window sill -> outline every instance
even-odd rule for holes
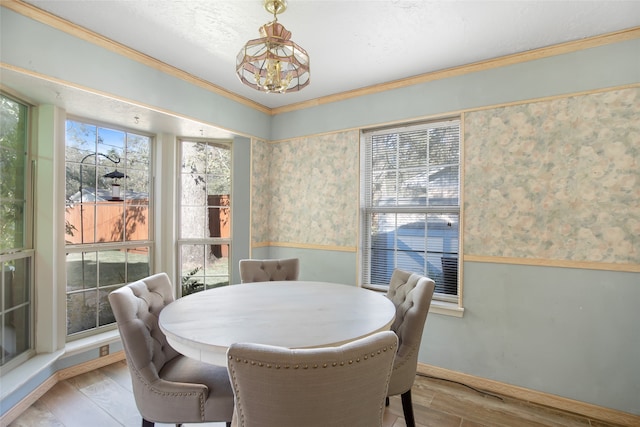
[[[464,308],[457,305],[457,303],[453,303],[433,300],[431,303],[429,312],[449,316],[462,318],[464,313]]]
[[[432,300],[429,312],[432,313],[450,316],[455,317],[462,318],[464,313],[464,308],[457,305],[457,303],[434,300]],[[367,284],[362,286],[362,288],[382,293],[387,293],[387,287],[385,286]]]
[[[45,370],[51,369],[55,362],[63,355],[64,351],[60,350],[55,352],[36,355],[10,371],[1,377],[2,385],[2,391],[0,397],[0,401],[4,401],[6,397],[10,395],[22,387]]]

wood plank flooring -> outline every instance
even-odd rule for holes
[[[417,375],[412,392],[417,427],[532,427],[537,426],[578,427],[615,427],[615,425],[591,420],[581,416],[482,392],[463,385]],[[141,427],[141,419],[134,402],[129,372],[125,362],[121,361],[94,371],[77,376],[58,383],[12,423],[8,427],[115,427],[120,426]],[[393,397],[385,413],[383,427],[406,427],[399,397]],[[203,423],[199,424],[185,424],[185,426],[224,427],[224,423]],[[168,427],[173,425],[157,423],[157,427]]]

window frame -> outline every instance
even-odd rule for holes
[[[184,274],[182,265],[183,259],[183,250],[185,246],[192,245],[215,246],[227,246],[228,255],[227,276],[227,285],[231,285],[233,259],[232,258],[232,222],[233,202],[232,198],[233,176],[233,141],[227,139],[178,137],[177,160],[177,184],[178,182],[176,218],[177,245],[176,268],[179,286],[177,290],[177,298],[200,291],[198,279],[202,279],[206,281],[207,276],[205,271],[203,276],[197,275]],[[182,233],[183,215],[183,193],[184,191],[182,179],[183,174],[183,147],[185,143],[201,143],[209,145],[217,145],[226,147],[229,151],[229,192],[228,199],[229,237],[195,237],[183,237]],[[193,285],[196,290],[192,292],[186,293],[184,291],[188,285]],[[211,289],[205,283],[202,290]]]
[[[0,250],[0,269],[4,270],[5,263],[20,260],[28,261],[28,285],[28,299],[19,305],[29,307],[28,320],[28,339],[27,348],[4,363],[4,354],[0,363],[0,376],[10,371],[35,355],[36,335],[35,279],[34,221],[34,175],[35,171],[32,153],[32,128],[33,106],[29,103],[0,89],[0,96],[21,105],[26,109],[24,129],[24,147],[25,151],[24,166],[24,208],[22,238],[22,247],[11,248],[5,251]],[[0,300],[0,317],[4,318],[5,313],[4,306],[4,301]],[[0,331],[0,343],[4,342],[4,333]],[[4,287],[0,286],[2,292],[0,298],[4,299]],[[12,311],[16,307],[11,307],[7,312]],[[5,278],[0,278],[4,282]]]
[[[64,160],[65,170],[68,164],[66,155],[67,139],[66,131],[68,122],[77,122],[100,129],[111,131],[124,132],[126,141],[129,134],[148,138],[149,142],[147,185],[148,193],[146,222],[148,230],[147,239],[135,240],[126,240],[126,234],[122,240],[107,242],[92,241],[85,243],[68,243],[65,238],[64,246],[67,260],[70,254],[93,253],[100,259],[100,254],[116,251],[123,251],[123,267],[127,278],[121,283],[101,286],[97,276],[95,287],[78,290],[68,290],[68,272],[65,273],[65,318],[68,319],[69,314],[68,301],[69,295],[95,290],[99,302],[100,293],[104,290],[110,291],[139,279],[129,280],[129,259],[131,252],[143,247],[146,251],[148,271],[139,278],[150,275],[154,270],[154,258],[155,240],[154,236],[155,224],[154,189],[155,135],[134,129],[127,128],[117,124],[106,123],[86,118],[69,115],[64,120],[65,129],[64,136],[65,151]],[[96,320],[95,327],[75,332],[69,334],[68,320],[65,324],[65,335],[67,343],[116,329],[118,327],[114,321],[100,326],[100,310],[96,310]],[[126,174],[127,170],[132,170],[124,164],[120,163],[114,165],[107,163],[109,169],[114,168]],[[124,210],[128,205],[124,196],[118,203],[123,203]],[[64,210],[68,209],[68,201],[65,196]],[[95,167],[99,168],[99,164],[96,159]],[[84,201],[86,205],[91,201]],[[99,152],[96,146],[96,154]],[[65,185],[67,178],[65,173]],[[125,160],[124,155],[121,160]],[[96,232],[94,224],[94,234]]]
[[[360,136],[360,183],[361,191],[359,215],[360,236],[358,249],[359,255],[359,282],[361,286],[384,292],[388,289],[388,284],[372,284],[370,278],[372,263],[371,215],[375,213],[384,214],[417,215],[450,214],[458,217],[457,244],[455,253],[451,253],[457,260],[457,291],[455,295],[436,292],[432,302],[432,311],[458,316],[462,316],[462,284],[461,263],[462,255],[463,171],[463,163],[462,158],[463,150],[462,117],[459,116],[421,122],[415,122],[370,129],[362,129]],[[401,204],[397,202],[402,192],[397,186],[393,192],[396,201],[394,205],[385,206],[375,205],[372,199],[372,187],[374,183],[371,149],[372,138],[377,135],[384,135],[453,126],[457,126],[459,132],[457,140],[458,148],[457,205],[437,205]],[[394,234],[394,249],[393,268],[403,268],[397,264],[397,235]],[[398,172],[402,168],[401,160],[398,155],[394,161]],[[429,252],[425,243],[424,256],[426,257]],[[399,228],[397,224],[392,227],[396,234]],[[415,271],[420,274],[429,275],[426,271]],[[429,166],[427,162],[424,169],[428,171]],[[425,270],[428,264],[425,258]],[[427,230],[425,226],[425,235]]]

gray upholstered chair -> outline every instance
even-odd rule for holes
[[[168,343],[158,324],[158,319],[161,309],[174,300],[171,282],[165,273],[160,273],[122,287],[110,293],[109,298],[123,344],[127,362],[131,375],[135,401],[142,418],[142,427],[152,427],[155,422],[171,423],[225,422],[230,426],[234,408],[234,398],[226,367],[209,365],[183,356],[173,349]]]
[[[299,273],[299,259],[295,258],[289,259],[266,259],[262,260],[254,259],[245,259],[239,261],[240,274],[242,283],[253,282],[297,280]]]
[[[396,306],[396,316],[391,328],[398,336],[399,343],[388,391],[388,396],[401,395],[404,416],[407,427],[414,427],[415,425],[412,405],[411,390],[417,371],[418,354],[425,324],[434,291],[435,285],[433,280],[420,275],[396,269],[392,275],[387,296]]]
[[[293,349],[246,343],[232,344],[227,353],[227,363],[236,399],[236,417],[233,424],[242,427],[370,427],[381,426],[384,412],[387,387],[397,347],[397,337],[392,331],[384,331],[340,346],[309,349]]]

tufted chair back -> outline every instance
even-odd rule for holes
[[[388,391],[388,396],[400,394],[402,395],[405,418],[408,427],[410,427],[413,420],[410,391],[414,381],[417,369],[418,354],[424,328],[435,287],[435,282],[427,277],[397,269],[392,273],[387,296],[394,304],[396,308],[396,316],[391,328],[398,336],[399,344]],[[406,413],[411,409],[411,414]]]
[[[232,344],[227,351],[227,363],[236,399],[236,420],[238,427],[381,427],[387,387],[397,344],[397,337],[390,331],[383,331],[340,346],[308,349],[294,349],[247,343]]]
[[[180,354],[169,345],[164,334],[159,327],[158,319],[161,311],[165,306],[174,300],[171,282],[165,273],[159,273],[117,289],[109,294],[109,300],[118,326],[131,376],[135,401],[143,419],[142,426],[153,426],[155,422],[174,423],[213,421],[227,421],[230,426],[233,410],[233,396],[225,367],[207,366],[201,362],[189,359]]]
[[[270,259],[260,260],[250,259],[240,260],[239,265],[241,280],[242,283],[255,282],[274,281],[297,280],[299,273],[299,258],[292,258],[290,259]]]
[[[167,362],[179,355],[167,342],[165,335],[159,328],[158,319],[161,310],[168,304],[174,300],[172,288],[169,278],[165,273],[160,273],[115,290],[108,296],[120,331],[123,338],[123,345],[129,361],[142,376],[151,380],[158,380],[158,374]]]

